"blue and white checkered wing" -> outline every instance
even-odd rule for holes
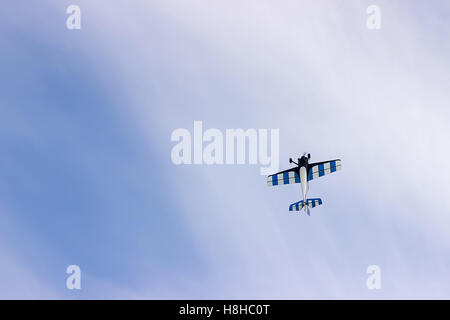
[[[312,208],[322,205],[322,200],[319,198],[314,198],[310,199],[306,199],[306,205],[310,208]],[[299,201],[294,203],[289,206],[289,211],[300,211],[304,208],[305,204],[303,200],[301,200]]]
[[[300,177],[296,169],[297,168],[294,168],[289,170],[272,175],[268,176],[267,182],[268,186],[275,186],[280,185],[291,184],[300,183]]]
[[[304,205],[304,201],[302,200],[299,201],[294,203],[289,206],[289,211],[301,211],[303,209]]]
[[[308,171],[308,181],[312,180],[325,175],[328,174],[332,173],[336,171],[341,170],[342,167],[340,158],[335,160],[327,161],[315,164],[312,164]]]

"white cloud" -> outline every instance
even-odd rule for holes
[[[124,87],[132,102],[127,111],[136,115],[136,121],[148,135],[149,144],[170,161],[170,130],[191,125],[194,117],[213,127],[259,127],[280,128],[282,159],[307,150],[318,160],[338,156],[343,158],[344,170],[322,182],[312,185],[310,191],[323,196],[325,205],[313,212],[313,218],[293,217],[287,211],[288,204],[297,200],[299,193],[294,187],[281,191],[267,189],[256,168],[178,167],[171,188],[179,191],[179,209],[185,212],[185,224],[197,238],[202,251],[210,260],[210,274],[200,283],[209,289],[212,297],[279,297],[374,298],[366,293],[363,262],[372,255],[376,259],[384,259],[383,273],[388,281],[381,293],[383,297],[408,297],[433,295],[434,286],[445,273],[446,262],[442,260],[443,251],[430,252],[426,246],[411,249],[427,255],[442,265],[433,275],[427,266],[410,266],[421,256],[415,256],[408,246],[414,236],[429,239],[431,248],[449,246],[448,226],[449,194],[446,184],[450,174],[444,169],[450,152],[445,146],[450,135],[445,119],[449,116],[444,103],[450,99],[443,74],[449,65],[442,56],[428,50],[416,39],[428,37],[428,31],[398,7],[383,3],[383,28],[376,33],[367,29],[365,23],[365,7],[361,4],[329,8],[329,2],[260,2],[233,2],[175,1],[149,5],[143,2],[131,7],[125,1],[106,8],[97,2],[89,4],[96,30],[90,36],[110,50],[109,60],[116,62],[114,74],[123,78]],[[374,243],[367,243],[363,233],[375,234]],[[194,289],[186,294],[202,295],[200,287],[193,285]],[[441,294],[448,297],[449,292],[442,289]]]

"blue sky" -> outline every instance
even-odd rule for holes
[[[449,5],[442,1],[408,3],[388,1],[251,1],[247,2],[159,1],[94,1],[46,3],[19,1],[4,4],[0,19],[0,298],[320,298],[331,299],[450,298],[450,236],[450,196],[446,183],[450,176],[447,170],[449,102]],[[311,196],[320,196],[325,204],[312,210],[312,216],[289,214],[288,205],[299,200],[300,187],[268,188],[258,166],[175,166],[170,159],[172,131],[177,128],[193,129],[193,120],[202,120],[205,128],[278,128],[280,132],[280,167],[288,167],[288,159],[308,150],[315,161],[341,157],[344,170],[310,185]],[[65,270],[70,263],[81,266],[82,290],[67,290]],[[382,269],[382,290],[366,289],[366,268],[373,263]],[[67,5],[79,4],[82,14],[82,30],[66,29]],[[366,7],[379,4],[382,14],[381,30],[366,29]]]

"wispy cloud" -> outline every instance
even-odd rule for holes
[[[374,32],[365,27],[367,1],[346,3],[282,1],[232,2],[173,1],[164,3],[136,1],[132,7],[125,0],[109,4],[81,1],[84,22],[81,34],[65,34],[68,48],[76,51],[92,68],[77,63],[79,81],[89,76],[91,86],[72,85],[82,98],[68,108],[57,108],[56,91],[41,101],[40,108],[56,119],[47,123],[61,127],[36,128],[19,141],[51,138],[61,133],[75,150],[71,162],[62,162],[61,169],[69,165],[76,170],[67,177],[77,198],[65,198],[66,220],[45,215],[55,230],[76,219],[78,209],[84,222],[75,224],[67,237],[55,231],[47,241],[61,241],[74,249],[62,252],[57,264],[63,266],[75,256],[85,263],[89,282],[83,297],[216,298],[443,298],[449,295],[446,279],[450,198],[445,186],[450,174],[442,169],[450,155],[446,144],[450,136],[445,120],[449,115],[444,105],[449,96],[447,74],[449,46],[445,43],[450,27],[438,12],[449,9],[443,2],[424,8],[381,1],[382,29]],[[207,128],[280,128],[281,165],[306,150],[317,160],[342,157],[344,170],[311,185],[310,192],[324,199],[324,205],[312,211],[312,217],[290,215],[286,209],[301,196],[298,188],[268,189],[256,166],[174,166],[170,160],[170,134],[173,129],[192,126],[194,120],[202,120]],[[365,287],[367,265],[379,264],[383,271],[383,289],[372,293]],[[27,223],[30,231],[40,236],[42,225]],[[4,201],[22,210],[14,197]],[[24,121],[25,114],[18,114],[13,123]],[[13,135],[24,135],[29,124]],[[42,70],[36,70],[34,76],[42,80]],[[73,75],[57,78],[62,84]],[[90,86],[101,88],[98,95]],[[63,247],[52,248],[58,255]],[[22,192],[25,200],[32,193]],[[58,188],[48,182],[51,191]],[[75,205],[79,199],[86,205]]]

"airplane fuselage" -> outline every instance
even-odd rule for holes
[[[301,183],[302,193],[302,197],[305,204],[306,202],[306,196],[308,189],[307,173],[308,171],[308,162],[309,158],[305,156],[302,156],[302,157],[298,159],[298,163],[299,171],[298,171]]]
[[[305,166],[301,166],[299,170],[300,182],[301,180],[302,195],[304,203],[306,203],[306,194],[308,190],[307,171],[307,167]]]

